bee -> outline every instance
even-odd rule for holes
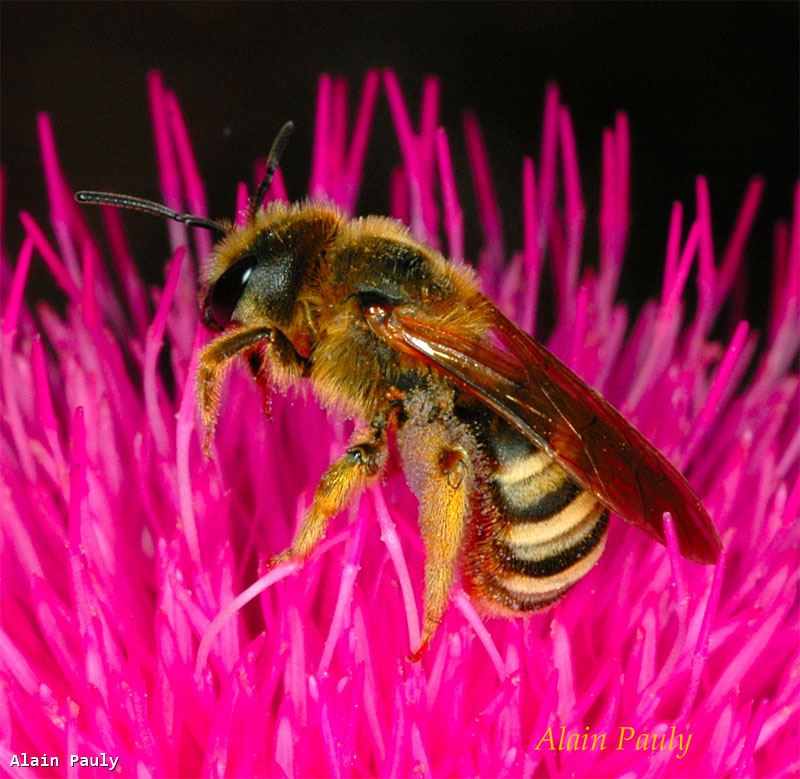
[[[504,316],[480,291],[472,270],[449,263],[441,254],[414,238],[400,221],[378,216],[350,219],[329,202],[274,203],[261,207],[293,125],[286,123],[272,146],[264,179],[250,201],[245,224],[233,225],[177,212],[147,200],[105,193],[78,192],[77,201],[131,208],[214,231],[219,237],[205,272],[200,306],[203,322],[219,335],[201,352],[197,377],[198,404],[209,441],[217,419],[222,375],[231,362],[244,356],[254,374],[280,390],[308,381],[322,404],[361,421],[345,452],[327,468],[290,547],[271,561],[306,560],[324,538],[329,521],[383,474],[388,461],[388,436],[395,436],[406,479],[419,500],[419,523],[425,547],[423,630],[411,659],[420,659],[445,613],[458,568],[467,591],[486,614],[511,616],[542,610],[555,602],[593,567],[603,551],[611,512],[664,545],[663,512],[671,512],[681,553],[697,563],[715,563],[721,550],[721,541],[704,507],[682,475],[606,401],[547,350]]]

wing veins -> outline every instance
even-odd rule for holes
[[[557,403],[552,397],[544,384],[540,388],[542,393],[548,398],[556,412],[579,440],[584,443],[583,451],[588,459],[594,472],[594,476],[601,487],[604,495],[608,495],[608,489],[601,474],[590,445],[589,446],[584,437],[579,431]],[[593,416],[592,424],[597,419]],[[596,489],[591,489],[592,492],[596,494]]]
[[[624,520],[664,544],[663,511],[672,513],[682,554],[699,562],[712,563],[718,558],[722,545],[714,525],[689,484],[676,468],[615,409],[565,365],[483,299],[490,324],[485,333],[458,332],[407,307],[389,312],[379,308],[367,318],[371,328],[395,349],[424,362],[485,403],[487,407],[559,462],[576,482],[596,495],[599,500]],[[505,352],[488,339],[492,329],[504,344]]]

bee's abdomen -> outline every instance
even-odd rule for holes
[[[502,613],[539,610],[551,604],[591,569],[603,551],[609,512],[594,496],[572,481],[563,468],[543,451],[529,446],[511,456],[507,448],[503,453],[508,459],[499,462],[485,487],[491,506],[490,517],[475,518],[482,529],[470,554],[467,572],[475,591],[490,611]]]

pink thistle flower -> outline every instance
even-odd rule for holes
[[[173,250],[162,289],[145,289],[129,253],[119,212],[104,207],[102,242],[89,230],[59,164],[49,120],[41,116],[39,130],[50,209],[50,234],[28,214],[20,214],[26,233],[11,273],[3,256],[2,347],[2,651],[0,655],[0,758],[4,766],[56,757],[69,775],[81,772],[69,756],[111,762],[126,776],[350,776],[650,776],[774,775],[798,771],[798,528],[800,440],[796,367],[800,263],[800,188],[789,221],[776,227],[771,319],[762,337],[742,321],[721,344],[711,340],[711,331],[735,287],[763,185],[757,178],[747,186],[739,215],[721,253],[715,246],[708,182],[698,178],[694,209],[676,203],[669,219],[662,290],[633,321],[615,295],[629,229],[629,130],[624,113],[603,133],[598,259],[584,263],[582,247],[587,220],[572,123],[555,87],[548,88],[540,154],[522,161],[522,245],[504,233],[479,124],[468,116],[464,129],[485,246],[476,260],[485,292],[530,331],[535,330],[544,267],[553,275],[557,324],[548,347],[609,398],[686,474],[703,499],[725,542],[718,566],[700,567],[681,558],[670,522],[666,550],[615,520],[602,561],[553,610],[526,619],[482,621],[460,589],[426,657],[412,666],[404,657],[418,643],[423,550],[415,525],[416,503],[397,468],[335,523],[320,551],[301,569],[292,563],[264,574],[266,559],[286,547],[325,466],[344,449],[351,424],[327,417],[310,396],[273,397],[270,423],[263,417],[260,393],[242,370],[230,373],[211,460],[203,458],[193,382],[198,350],[208,338],[197,318],[197,266],[210,251],[209,234],[168,222]],[[395,75],[382,75],[403,159],[391,182],[393,214],[457,262],[465,262],[464,220],[446,131],[438,126],[438,81],[426,80],[417,130]],[[353,129],[348,128],[345,82],[321,78],[309,194],[331,199],[349,214],[355,208],[381,76],[371,71],[364,83]],[[177,100],[154,74],[149,83],[163,203],[204,216],[203,187]],[[68,298],[65,313],[24,301],[25,275],[41,258]],[[690,315],[686,291],[694,272],[698,302]],[[286,198],[280,176],[269,197]],[[245,208],[247,188],[241,185],[237,211]],[[172,389],[158,360],[168,360]]]

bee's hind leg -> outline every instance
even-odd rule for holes
[[[269,568],[289,560],[302,560],[310,556],[319,543],[324,538],[329,520],[347,506],[368,484],[379,476],[385,466],[388,455],[384,424],[374,423],[367,431],[357,431],[345,453],[331,464],[324,473],[316,490],[311,507],[305,516],[290,547],[270,561]]]
[[[429,420],[412,412],[412,416],[398,437],[407,477],[419,501],[419,521],[426,552],[425,570],[424,615],[420,645],[411,652],[410,659],[416,662],[423,655],[439,624],[448,605],[459,557],[463,546],[466,525],[470,512],[470,496],[474,479],[473,468],[468,452],[469,445],[458,429],[440,419]]]

